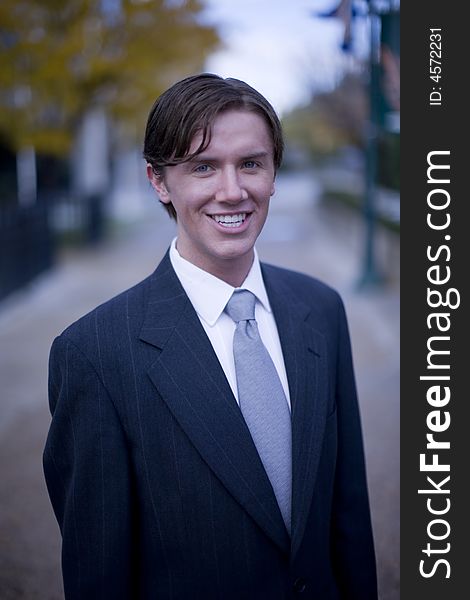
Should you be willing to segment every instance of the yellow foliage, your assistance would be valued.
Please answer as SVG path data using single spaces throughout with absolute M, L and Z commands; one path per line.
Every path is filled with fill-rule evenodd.
M 34 145 L 38 151 L 60 154 L 67 149 L 80 118 L 90 106 L 102 105 L 117 119 L 126 123 L 141 122 L 158 94 L 176 79 L 200 70 L 206 57 L 220 42 L 214 28 L 201 25 L 199 18 L 202 7 L 199 1 L 173 2 L 162 0 L 123 0 L 116 2 L 93 0 L 3 0 L 0 4 L 0 131 L 14 149 Z

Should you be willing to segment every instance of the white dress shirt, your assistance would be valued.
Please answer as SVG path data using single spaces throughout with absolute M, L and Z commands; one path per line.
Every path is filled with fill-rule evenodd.
M 210 341 L 229 383 L 234 395 L 238 403 L 238 396 L 235 367 L 233 353 L 233 337 L 236 326 L 234 322 L 224 311 L 226 305 L 235 289 L 246 289 L 256 295 L 255 316 L 261 338 L 271 357 L 277 371 L 290 408 L 290 399 L 287 376 L 279 336 L 262 277 L 260 265 L 256 249 L 253 264 L 245 280 L 240 288 L 236 288 L 194 265 L 182 257 L 176 250 L 176 238 L 171 242 L 170 253 L 170 260 L 178 278 L 190 300 Z

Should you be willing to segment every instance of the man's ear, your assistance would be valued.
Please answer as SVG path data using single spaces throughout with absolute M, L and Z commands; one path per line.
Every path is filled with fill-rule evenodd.
M 152 166 L 147 162 L 147 176 L 153 188 L 159 196 L 161 202 L 165 204 L 170 204 L 170 196 L 164 180 L 163 174 L 160 175 L 156 174 Z
M 270 193 L 270 196 L 273 196 L 275 192 L 275 180 L 274 178 L 272 185 Z

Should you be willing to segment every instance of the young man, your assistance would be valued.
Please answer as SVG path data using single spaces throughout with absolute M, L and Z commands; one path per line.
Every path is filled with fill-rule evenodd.
M 66 599 L 280 600 L 290 598 L 375 600 L 376 578 L 359 417 L 346 321 L 339 295 L 321 283 L 306 276 L 260 263 L 253 247 L 265 221 L 284 147 L 279 120 L 267 100 L 242 81 L 204 74 L 178 82 L 157 99 L 148 119 L 144 150 L 149 180 L 177 225 L 177 237 L 152 276 L 80 319 L 53 342 L 50 363 L 50 402 L 53 418 L 44 456 L 46 481 L 63 537 L 63 573 Z

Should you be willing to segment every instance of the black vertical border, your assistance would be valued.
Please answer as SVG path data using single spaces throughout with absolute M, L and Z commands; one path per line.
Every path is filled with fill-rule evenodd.
M 470 194 L 467 188 L 467 176 L 470 172 L 470 153 L 466 146 L 470 130 L 470 105 L 465 91 L 469 83 L 469 51 L 470 29 L 461 4 L 432 0 L 401 2 L 401 258 L 401 589 L 401 599 L 406 600 L 462 599 L 469 596 L 470 564 L 470 396 L 465 376 L 470 373 L 470 312 L 468 307 L 470 268 L 470 212 Z M 459 291 L 461 304 L 456 310 L 443 307 L 436 309 L 450 314 L 451 326 L 447 334 L 451 338 L 447 346 L 451 353 L 440 362 L 450 363 L 450 379 L 451 400 L 443 410 L 450 411 L 451 423 L 447 431 L 435 435 L 436 439 L 451 442 L 450 450 L 439 451 L 439 462 L 450 462 L 450 473 L 421 473 L 419 467 L 419 454 L 426 452 L 427 416 L 433 408 L 427 403 L 426 392 L 431 383 L 419 380 L 420 376 L 427 374 L 427 340 L 432 335 L 437 335 L 436 328 L 428 329 L 426 319 L 433 310 L 427 304 L 427 287 L 438 288 L 428 283 L 427 270 L 433 263 L 426 258 L 427 245 L 435 249 L 447 244 L 451 253 L 449 261 L 444 260 L 448 253 L 443 251 L 438 262 L 444 270 L 447 264 L 451 271 L 450 283 L 440 286 L 443 293 L 451 286 Z M 431 188 L 427 181 L 427 154 L 436 150 L 450 150 L 450 185 L 444 186 L 451 194 L 449 229 L 434 232 L 426 224 L 428 209 L 427 196 Z M 437 83 L 430 79 L 430 28 L 440 28 L 442 36 L 442 79 Z M 445 518 L 451 527 L 449 537 L 438 542 L 429 538 L 426 527 L 435 518 Z M 417 489 L 432 488 L 426 481 L 427 474 L 439 482 L 450 474 L 449 494 L 419 495 Z M 429 573 L 439 558 L 447 560 L 450 566 L 450 577 L 446 579 L 447 567 L 443 564 L 437 565 L 433 577 L 425 578 L 419 572 L 420 561 L 426 559 L 424 570 Z M 426 503 L 429 496 L 436 508 L 445 507 L 447 496 L 451 502 L 449 513 L 440 516 L 429 514 Z M 442 89 L 442 106 L 429 106 L 429 95 L 433 87 Z M 429 541 L 433 549 L 443 549 L 450 543 L 449 552 L 427 556 L 422 551 Z M 445 534 L 445 525 L 431 529 L 436 535 Z

